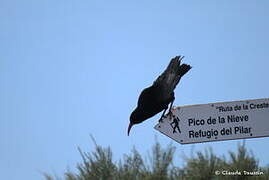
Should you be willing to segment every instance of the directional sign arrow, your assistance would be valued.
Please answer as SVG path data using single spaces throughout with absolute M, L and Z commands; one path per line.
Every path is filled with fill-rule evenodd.
M 240 139 L 260 137 L 265 137 L 269 136 L 269 98 L 263 99 L 237 101 L 205 104 L 177 107 L 173 109 L 173 117 L 168 115 L 159 123 L 154 128 L 157 130 L 182 144 L 197 143 L 203 142 L 216 141 Z

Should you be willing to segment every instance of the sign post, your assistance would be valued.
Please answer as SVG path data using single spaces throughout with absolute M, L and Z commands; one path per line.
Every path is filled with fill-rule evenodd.
M 216 141 L 240 139 L 263 137 L 269 136 L 269 97 L 264 99 L 260 99 L 239 101 L 206 104 L 177 107 L 173 109 L 173 117 L 166 117 L 154 127 L 157 130 L 182 144 L 198 143 L 203 142 Z

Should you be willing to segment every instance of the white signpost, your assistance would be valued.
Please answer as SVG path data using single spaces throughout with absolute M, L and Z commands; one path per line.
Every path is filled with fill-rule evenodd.
M 240 139 L 262 137 L 269 136 L 269 98 L 261 99 L 229 102 L 215 103 L 196 105 L 177 107 L 173 109 L 173 118 L 165 117 L 163 121 L 157 124 L 154 128 L 178 142 L 182 144 L 196 143 L 212 141 L 216 141 Z

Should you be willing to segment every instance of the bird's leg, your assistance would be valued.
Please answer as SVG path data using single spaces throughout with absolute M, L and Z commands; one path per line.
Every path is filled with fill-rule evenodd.
M 167 109 L 167 107 L 163 112 L 163 113 L 159 120 L 159 123 L 163 121 L 162 120 L 164 116 Z
M 174 97 L 170 105 L 168 115 L 170 119 L 174 116 L 173 115 L 172 109 L 173 103 L 175 99 Z

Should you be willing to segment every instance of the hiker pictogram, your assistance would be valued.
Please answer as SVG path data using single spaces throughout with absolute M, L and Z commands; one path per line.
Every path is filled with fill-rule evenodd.
M 173 133 L 176 133 L 176 128 L 178 131 L 178 133 L 181 133 L 181 131 L 179 127 L 179 123 L 180 119 L 177 117 L 173 116 L 173 121 L 169 124 L 171 125 L 173 129 Z

